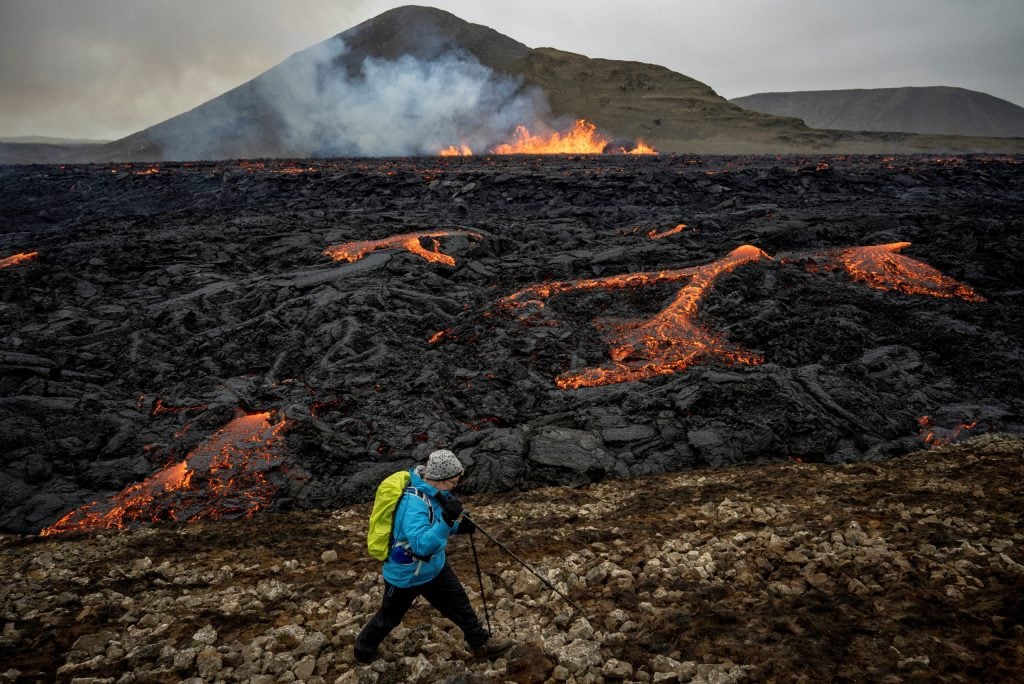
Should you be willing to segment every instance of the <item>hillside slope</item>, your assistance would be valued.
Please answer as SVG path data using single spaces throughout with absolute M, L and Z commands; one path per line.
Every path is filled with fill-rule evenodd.
M 890 131 L 925 134 L 1003 137 L 1024 137 L 1024 107 L 984 93 L 953 87 L 936 86 L 868 89 L 760 93 L 733 99 L 732 103 L 752 111 L 801 119 L 810 127 L 856 131 Z
M 627 139 L 644 138 L 664 153 L 776 153 L 801 152 L 883 153 L 918 152 L 1024 152 L 1024 142 L 976 138 L 921 138 L 903 134 L 878 135 L 813 130 L 797 119 L 753 112 L 726 101 L 705 84 L 657 65 L 591 58 L 550 48 L 532 49 L 496 31 L 433 8 L 410 6 L 391 10 L 293 56 L 250 81 L 194 109 L 69 161 L 125 161 L 289 157 L 433 155 L 448 145 L 469 141 L 481 152 L 507 140 L 516 125 L 561 128 L 580 116 L 594 122 L 607 137 Z
M 129 681 L 178 681 L 197 676 L 205 681 L 414 682 L 588 681 L 723 682 L 760 681 L 1015 681 L 1024 666 L 1023 440 L 995 434 L 891 460 L 840 466 L 792 464 L 704 471 L 525 493 L 468 497 L 465 504 L 484 529 L 578 602 L 586 614 L 579 614 L 481 534 L 475 535 L 493 627 L 521 643 L 508 657 L 492 663 L 471 660 L 458 631 L 421 602 L 384 644 L 376 664 L 359 667 L 352 658 L 351 641 L 380 600 L 378 564 L 367 558 L 363 545 L 368 504 L 325 513 L 287 513 L 228 523 L 209 523 L 88 536 L 30 537 L 0 535 L 0 594 L 7 624 L 0 638 L 5 660 L 2 682 L 68 681 L 76 677 L 133 678 Z M 455 538 L 449 556 L 479 612 L 483 613 L 469 542 Z

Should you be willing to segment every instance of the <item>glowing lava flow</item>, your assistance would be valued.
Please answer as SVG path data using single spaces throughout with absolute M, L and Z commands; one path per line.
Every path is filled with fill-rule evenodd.
M 660 233 L 653 229 L 647 232 L 647 237 L 652 240 L 661 239 L 682 232 L 687 226 L 681 223 L 672 228 Z
M 975 292 L 972 288 L 942 274 L 931 266 L 912 258 L 896 253 L 910 245 L 909 241 L 881 245 L 849 248 L 839 254 L 838 259 L 843 269 L 854 279 L 865 283 L 873 289 L 890 291 L 894 290 L 908 294 L 921 294 L 944 298 L 958 298 L 972 302 L 982 302 L 987 301 Z
M 17 253 L 5 258 L 0 259 L 0 268 L 6 268 L 34 259 L 38 256 L 38 252 L 31 252 L 29 253 Z
M 499 301 L 499 306 L 508 309 L 520 308 L 532 304 L 544 305 L 539 300 L 564 292 L 631 287 L 689 279 L 670 305 L 651 319 L 603 326 L 612 332 L 609 341 L 612 367 L 590 368 L 563 373 L 554 382 L 561 389 L 571 389 L 619 383 L 679 372 L 706 357 L 717 357 L 731 363 L 758 364 L 763 358 L 728 344 L 722 335 L 699 326 L 694 320 L 700 300 L 719 276 L 747 263 L 772 258 L 756 247 L 745 245 L 737 248 L 725 257 L 710 264 L 690 268 L 649 273 L 639 273 L 570 282 L 553 282 L 521 290 Z
M 440 251 L 440 244 L 437 238 L 449 236 L 461 235 L 478 240 L 483 239 L 480 234 L 467 231 L 434 231 L 430 232 L 400 234 L 379 240 L 355 241 L 328 247 L 323 253 L 333 260 L 351 262 L 357 261 L 374 251 L 385 249 L 404 249 L 430 262 L 443 264 L 450 267 L 455 267 L 455 258 Z M 427 249 L 420 243 L 421 238 L 429 238 L 432 242 L 432 249 Z
M 44 536 L 73 531 L 91 531 L 103 529 L 116 529 L 163 520 L 188 521 L 222 518 L 250 517 L 269 503 L 277 488 L 264 474 L 272 468 L 281 465 L 284 421 L 272 425 L 269 413 L 259 413 L 234 419 L 191 452 L 183 461 L 168 466 L 139 483 L 131 485 L 106 501 L 96 501 L 74 510 L 40 533 Z

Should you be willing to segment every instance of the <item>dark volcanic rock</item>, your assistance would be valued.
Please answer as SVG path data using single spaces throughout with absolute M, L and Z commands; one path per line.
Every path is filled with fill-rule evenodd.
M 33 259 L 0 269 L 0 527 L 35 532 L 76 507 L 114 493 L 184 459 L 242 412 L 270 412 L 284 420 L 284 464 L 272 459 L 259 470 L 278 491 L 272 507 L 329 507 L 367 499 L 380 476 L 448 445 L 472 466 L 464 486 L 470 491 L 495 491 L 762 461 L 841 461 L 880 458 L 971 431 L 1020 430 L 1024 269 L 1020 206 L 1024 181 L 1017 158 L 732 158 L 484 157 L 463 159 L 372 160 L 0 168 L 0 257 L 38 251 Z M 516 309 L 500 303 L 518 290 L 544 284 L 701 267 L 717 262 L 745 243 L 767 254 L 718 276 L 697 299 L 694 324 L 760 365 L 727 364 L 728 354 L 704 356 L 685 371 L 603 386 L 559 390 L 556 378 L 612 366 L 609 341 L 666 310 L 694 276 L 642 287 L 577 289 Z M 900 242 L 900 254 L 969 286 L 986 301 L 873 289 L 837 267 L 843 248 Z M 325 248 L 353 241 L 377 241 L 408 234 L 415 252 L 451 255 L 455 266 L 432 262 L 397 243 L 351 262 L 329 260 Z M 643 360 L 636 345 L 618 359 L 627 366 Z M 653 240 L 680 223 L 685 229 Z

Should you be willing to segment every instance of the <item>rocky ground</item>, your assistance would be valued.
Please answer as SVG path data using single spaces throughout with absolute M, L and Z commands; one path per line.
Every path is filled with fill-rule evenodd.
M 577 613 L 498 547 L 476 534 L 492 624 L 521 644 L 508 657 L 492 662 L 472 661 L 456 629 L 420 604 L 387 642 L 377 663 L 359 667 L 351 657 L 352 638 L 380 600 L 378 565 L 363 550 L 367 504 L 330 511 L 265 514 L 252 519 L 57 537 L 0 535 L 0 682 L 73 681 L 84 682 L 471 682 L 1012 681 L 1024 670 L 1023 437 L 989 434 L 968 441 L 886 460 L 837 465 L 793 463 L 706 470 L 513 494 L 467 496 L 467 504 L 483 527 L 580 604 L 586 614 Z M 482 613 L 469 541 L 458 537 L 450 545 L 452 561 Z

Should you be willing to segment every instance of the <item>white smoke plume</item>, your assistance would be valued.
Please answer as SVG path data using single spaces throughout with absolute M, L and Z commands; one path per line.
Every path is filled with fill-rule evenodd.
M 290 157 L 434 155 L 447 146 L 465 144 L 480 153 L 507 139 L 516 126 L 543 120 L 549 109 L 543 94 L 538 88 L 522 89 L 520 80 L 496 73 L 466 53 L 450 52 L 428 62 L 408 55 L 394 61 L 366 58 L 359 76 L 349 76 L 342 60 L 348 48 L 336 37 L 294 55 L 252 81 L 185 114 L 150 129 L 148 137 L 162 146 L 164 159 L 175 160 L 267 156 Z

